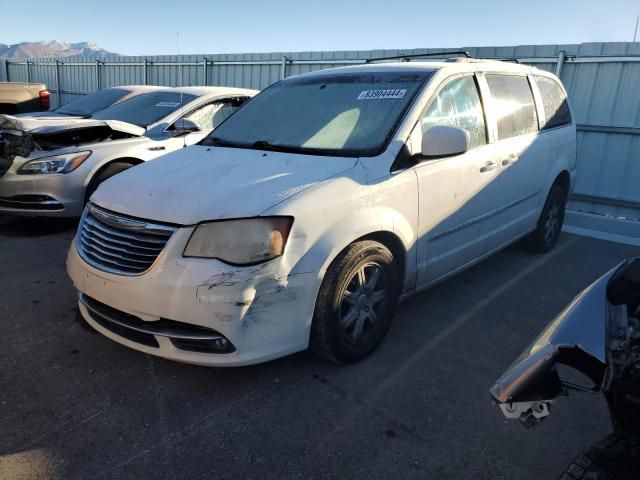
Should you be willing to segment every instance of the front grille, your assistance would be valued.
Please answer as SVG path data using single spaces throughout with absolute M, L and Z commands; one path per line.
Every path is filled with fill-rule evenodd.
M 176 231 L 176 227 L 151 223 L 107 211 L 92 204 L 88 204 L 82 217 L 77 238 L 77 246 L 80 256 L 88 263 L 96 268 L 107 272 L 125 275 L 139 275 L 147 271 L 153 264 L 165 246 L 172 234 Z

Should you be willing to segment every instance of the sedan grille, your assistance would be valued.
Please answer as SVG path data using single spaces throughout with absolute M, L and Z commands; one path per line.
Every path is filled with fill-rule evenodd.
M 92 204 L 88 204 L 82 217 L 77 238 L 77 247 L 80 255 L 87 263 L 100 270 L 125 275 L 139 275 L 147 271 L 153 264 L 165 246 L 172 234 L 176 231 L 176 227 L 151 223 L 107 211 Z

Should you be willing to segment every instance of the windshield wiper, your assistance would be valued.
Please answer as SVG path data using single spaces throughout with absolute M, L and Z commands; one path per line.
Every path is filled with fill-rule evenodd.
M 235 143 L 213 137 L 209 137 L 201 142 L 201 145 L 212 146 L 217 146 L 233 148 L 239 148 L 277 152 L 292 153 L 311 155 L 340 156 L 346 155 L 357 156 L 351 151 L 345 150 L 325 149 L 280 145 L 272 144 L 266 141 L 262 140 L 257 141 L 252 144 L 245 144 Z
M 237 144 L 216 138 L 213 137 L 205 138 L 201 145 L 213 146 L 217 146 L 235 148 L 246 148 L 246 145 Z
M 260 140 L 253 143 L 249 148 L 259 150 L 263 150 L 280 152 L 295 153 L 308 153 L 310 149 L 303 147 L 299 147 L 280 145 L 275 145 L 263 140 Z

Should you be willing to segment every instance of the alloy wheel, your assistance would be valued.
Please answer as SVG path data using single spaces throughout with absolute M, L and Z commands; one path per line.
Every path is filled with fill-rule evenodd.
M 560 215 L 561 211 L 560 200 L 556 198 L 553 202 L 552 206 L 548 211 L 546 219 L 545 218 L 544 237 L 545 241 L 549 242 L 553 241 L 561 222 Z
M 375 325 L 384 305 L 387 295 L 385 272 L 381 266 L 372 262 L 363 265 L 356 269 L 349 280 L 345 289 L 342 293 L 339 305 L 340 319 L 340 327 L 345 338 L 352 343 L 356 343 L 362 341 Z

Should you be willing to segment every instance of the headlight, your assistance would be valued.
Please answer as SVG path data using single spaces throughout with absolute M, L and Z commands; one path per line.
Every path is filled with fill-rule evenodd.
M 78 167 L 91 155 L 91 151 L 78 152 L 41 158 L 29 161 L 18 170 L 17 174 L 41 174 L 64 173 L 68 173 L 74 170 Z
M 246 219 L 217 221 L 198 225 L 192 235 L 183 253 L 184 257 L 214 258 L 230 264 L 239 265 L 249 265 L 266 261 L 282 255 L 293 221 L 292 217 L 264 217 Z

